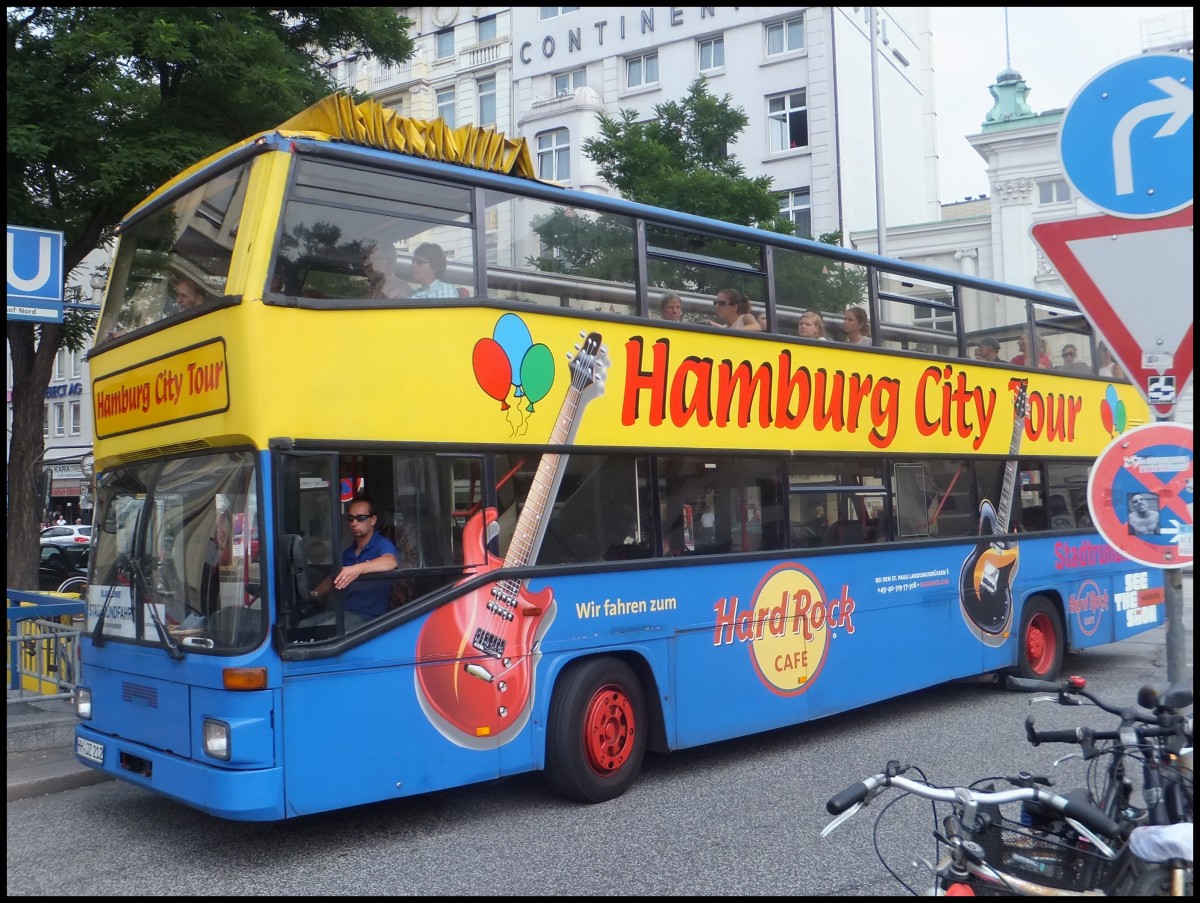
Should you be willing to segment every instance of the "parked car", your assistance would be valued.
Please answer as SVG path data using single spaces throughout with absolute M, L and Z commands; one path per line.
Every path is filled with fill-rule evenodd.
M 88 579 L 88 566 L 90 550 L 90 544 L 43 542 L 40 549 L 39 576 L 39 590 L 45 592 L 72 592 L 86 595 Z
M 42 529 L 40 535 L 41 542 L 90 543 L 92 538 L 92 525 L 54 525 Z

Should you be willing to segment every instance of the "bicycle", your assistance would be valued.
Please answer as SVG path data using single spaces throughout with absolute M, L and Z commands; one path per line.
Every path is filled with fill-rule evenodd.
M 1025 774 L 1004 778 L 987 778 L 968 786 L 939 787 L 929 782 L 918 768 L 891 761 L 882 773 L 861 780 L 832 797 L 825 806 L 834 819 L 821 831 L 824 838 L 889 787 L 905 792 L 888 803 L 876 819 L 876 852 L 885 868 L 913 895 L 917 893 L 889 866 L 878 846 L 878 826 L 884 815 L 898 799 L 911 795 L 933 802 L 936 865 L 922 861 L 932 878 L 929 895 L 1003 895 L 1060 896 L 1069 893 L 1090 896 L 1116 896 L 1145 895 L 1147 887 L 1161 891 L 1160 865 L 1142 863 L 1126 841 L 1131 825 L 1113 820 L 1077 794 L 1063 795 L 1048 790 L 1049 778 Z M 1021 819 L 1004 816 L 1002 806 L 1018 803 L 1045 813 L 1054 813 L 1064 827 L 1058 830 L 1024 824 Z M 1010 790 L 977 789 L 975 784 L 1002 780 L 1014 785 Z M 952 812 L 937 824 L 938 804 L 949 804 Z M 1190 887 L 1170 885 L 1172 894 L 1190 895 Z M 1155 836 L 1162 826 L 1131 827 Z M 920 781 L 903 776 L 911 769 L 921 775 Z
M 1090 762 L 1087 786 L 1094 802 L 1109 815 L 1116 817 L 1119 806 L 1124 808 L 1123 817 L 1135 823 L 1161 825 L 1193 822 L 1192 748 L 1193 718 L 1182 711 L 1193 703 L 1192 688 L 1179 684 L 1162 693 L 1150 685 L 1139 689 L 1138 706 L 1150 713 L 1109 704 L 1087 688 L 1085 679 L 1075 676 L 1054 682 L 1008 676 L 1007 688 L 1027 692 L 1049 691 L 1056 695 L 1037 697 L 1032 702 L 1055 701 L 1062 706 L 1078 706 L 1085 700 L 1120 719 L 1116 730 L 1103 731 L 1084 726 L 1065 730 L 1038 731 L 1032 714 L 1025 721 L 1026 738 L 1034 747 L 1046 743 L 1078 744 L 1082 760 Z M 1132 805 L 1133 787 L 1125 764 L 1129 760 L 1141 762 L 1143 810 Z M 1096 766 L 1107 756 L 1108 765 L 1102 769 Z M 1069 760 L 1073 755 L 1058 760 L 1057 764 Z
M 1056 765 L 1078 756 L 1088 763 L 1086 797 L 1107 814 L 1132 826 L 1159 827 L 1158 842 L 1147 847 L 1141 842 L 1148 836 L 1146 831 L 1131 831 L 1130 845 L 1136 857 L 1132 862 L 1154 859 L 1161 867 L 1139 869 L 1133 884 L 1136 894 L 1178 892 L 1192 883 L 1193 766 L 1193 717 L 1180 711 L 1192 705 L 1192 688 L 1178 684 L 1161 693 L 1152 686 L 1142 686 L 1137 697 L 1140 709 L 1113 706 L 1086 688 L 1086 680 L 1077 676 L 1054 682 L 1008 677 L 1008 688 L 1025 691 L 1052 691 L 1055 695 L 1034 698 L 1033 702 L 1051 700 L 1065 706 L 1078 706 L 1085 700 L 1120 719 L 1116 730 L 1097 730 L 1086 726 L 1065 730 L 1037 730 L 1032 714 L 1025 721 L 1026 738 L 1032 744 L 1065 743 L 1079 746 L 1080 751 L 1057 760 Z M 1126 765 L 1139 762 L 1142 780 L 1140 788 L 1136 788 Z

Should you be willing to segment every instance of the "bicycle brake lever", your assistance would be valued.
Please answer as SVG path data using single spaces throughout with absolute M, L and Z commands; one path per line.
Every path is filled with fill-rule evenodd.
M 854 804 L 849 808 L 836 817 L 821 831 L 820 836 L 825 837 L 827 836 L 866 805 L 866 800 Z M 868 801 L 872 796 L 867 796 Z

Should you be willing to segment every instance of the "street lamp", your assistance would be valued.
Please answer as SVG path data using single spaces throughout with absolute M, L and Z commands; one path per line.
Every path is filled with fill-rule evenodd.
M 101 303 L 101 294 L 105 286 L 106 279 L 104 273 L 96 270 L 90 278 L 90 284 L 92 291 L 92 303 L 98 305 Z

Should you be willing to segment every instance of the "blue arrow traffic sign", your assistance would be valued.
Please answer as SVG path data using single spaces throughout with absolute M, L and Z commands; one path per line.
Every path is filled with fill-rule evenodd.
M 1059 137 L 1060 154 L 1066 175 L 1076 191 L 1103 211 L 1114 216 L 1133 219 L 1160 216 L 1182 209 L 1193 202 L 1194 129 L 1193 106 L 1193 62 L 1190 56 L 1162 53 L 1141 55 L 1117 63 L 1100 72 L 1078 92 L 1065 113 Z

